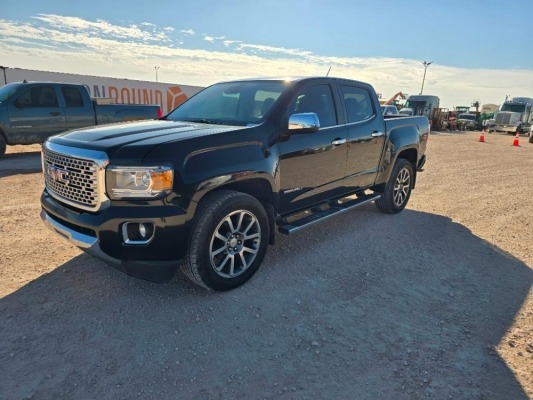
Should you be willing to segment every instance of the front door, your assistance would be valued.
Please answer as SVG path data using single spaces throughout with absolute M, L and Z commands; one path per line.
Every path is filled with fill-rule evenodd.
M 45 85 L 37 85 L 29 88 L 16 98 L 9 104 L 9 114 L 12 133 L 12 137 L 14 144 L 22 144 L 43 142 L 50 136 L 65 131 L 66 129 L 65 117 L 62 109 L 59 105 L 58 99 L 53 86 Z
M 318 115 L 320 126 L 319 131 L 313 133 L 293 134 L 279 144 L 280 154 L 280 191 L 279 195 L 281 213 L 285 213 L 306 207 L 333 196 L 337 192 L 342 190 L 342 182 L 345 173 L 347 150 L 347 133 L 345 124 L 339 125 L 331 88 L 329 84 L 316 84 L 305 88 L 295 95 L 289 106 L 289 114 L 313 112 Z

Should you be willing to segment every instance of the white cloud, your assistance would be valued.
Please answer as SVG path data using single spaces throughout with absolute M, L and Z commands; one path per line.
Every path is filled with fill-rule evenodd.
M 243 42 L 236 40 L 223 40 L 223 42 L 224 46 L 228 47 L 232 45 L 232 44 L 241 43 Z
M 225 38 L 225 36 L 215 37 L 207 35 L 204 34 L 204 40 L 212 43 L 216 41 L 224 40 Z
M 193 36 L 195 35 L 195 31 L 191 29 L 187 29 L 189 30 L 180 30 L 180 32 L 184 34 L 189 36 Z
M 225 45 L 225 51 L 213 51 L 183 48 L 179 38 L 172 38 L 173 28 L 167 27 L 161 29 L 148 23 L 127 26 L 115 25 L 103 20 L 89 21 L 80 18 L 43 14 L 28 22 L 17 22 L 0 19 L 0 46 L 1 62 L 3 66 L 143 80 L 154 80 L 153 65 L 160 65 L 159 76 L 160 81 L 203 86 L 222 80 L 264 76 L 324 76 L 331 66 L 330 75 L 370 82 L 385 99 L 400 91 L 412 94 L 419 94 L 424 69 L 419 60 L 386 58 L 336 57 L 324 57 L 305 50 L 244 43 L 219 36 L 202 35 L 205 40 L 212 43 L 220 41 Z M 506 95 L 533 97 L 533 70 L 519 70 L 460 69 L 433 63 L 427 70 L 424 93 L 438 95 L 441 99 L 441 106 L 450 108 L 459 105 L 469 105 L 473 99 L 479 99 L 483 103 L 501 103 Z M 194 30 L 178 31 L 193 36 Z

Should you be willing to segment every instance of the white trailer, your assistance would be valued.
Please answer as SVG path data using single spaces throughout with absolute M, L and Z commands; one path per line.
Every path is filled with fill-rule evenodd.
M 165 115 L 189 97 L 200 91 L 202 87 L 186 85 L 112 78 L 53 72 L 40 71 L 16 68 L 0 67 L 0 87 L 8 83 L 24 81 L 42 81 L 83 84 L 87 87 L 92 97 L 112 98 L 116 104 L 146 104 L 159 105 Z

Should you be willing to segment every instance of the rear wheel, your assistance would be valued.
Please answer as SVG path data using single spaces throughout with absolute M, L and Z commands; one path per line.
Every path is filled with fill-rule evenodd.
M 409 200 L 414 180 L 413 168 L 410 162 L 405 159 L 397 159 L 397 160 L 390 177 L 380 198 L 375 203 L 379 210 L 385 213 L 397 213 L 403 210 Z
M 182 269 L 186 276 L 195 283 L 205 288 L 218 291 L 230 290 L 243 284 L 255 274 L 263 259 L 267 249 L 269 234 L 269 224 L 266 212 L 261 203 L 253 197 L 242 193 L 230 191 L 219 191 L 208 195 L 202 201 L 199 207 L 190 238 L 188 250 Z

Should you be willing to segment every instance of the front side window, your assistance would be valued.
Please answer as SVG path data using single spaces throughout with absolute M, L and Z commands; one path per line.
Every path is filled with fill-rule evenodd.
M 342 89 L 348 123 L 360 122 L 369 119 L 375 115 L 375 112 L 372 103 L 370 93 L 365 89 L 349 86 L 343 86 Z
M 331 89 L 330 89 L 329 85 L 322 84 L 324 85 L 317 85 L 306 88 L 296 95 L 291 106 L 290 114 L 314 112 L 318 116 L 321 128 L 337 125 L 337 117 Z
M 28 90 L 23 93 L 17 100 L 17 104 L 22 106 L 29 107 L 58 107 L 58 102 L 53 87 L 49 86 L 35 86 Z

